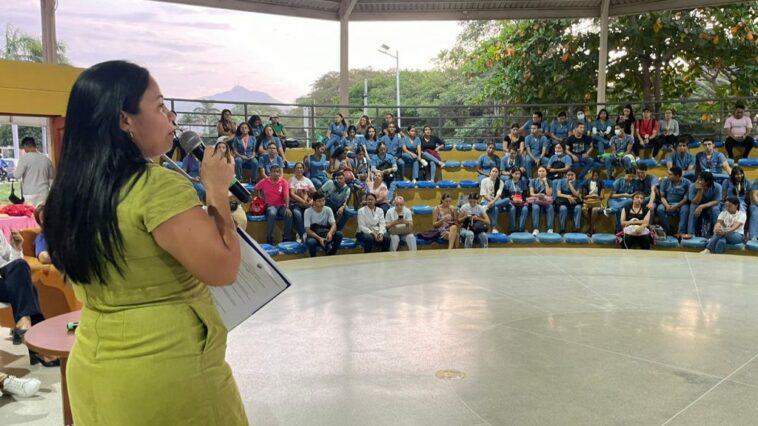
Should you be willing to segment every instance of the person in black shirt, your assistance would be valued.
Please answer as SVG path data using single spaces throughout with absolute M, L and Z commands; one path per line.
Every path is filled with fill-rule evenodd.
M 649 207 L 643 204 L 645 196 L 642 192 L 635 192 L 633 195 L 633 200 L 632 204 L 621 211 L 621 221 L 623 229 L 622 248 L 630 249 L 636 247 L 645 250 L 649 250 L 651 243 L 650 232 L 648 228 L 651 216 Z
M 504 136 L 503 143 L 503 150 L 507 152 L 514 146 L 520 154 L 523 155 L 525 152 L 525 141 L 524 137 L 520 133 L 520 127 L 517 123 L 513 123 L 510 128 L 510 133 Z
M 577 180 L 582 180 L 592 168 L 594 164 L 592 156 L 594 149 L 591 137 L 585 133 L 585 123 L 577 123 L 572 134 L 567 138 L 566 145 L 566 153 L 571 157 L 574 167 L 578 169 L 577 176 Z

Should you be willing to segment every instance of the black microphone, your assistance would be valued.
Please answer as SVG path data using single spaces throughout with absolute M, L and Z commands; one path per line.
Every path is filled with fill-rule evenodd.
M 179 138 L 179 145 L 187 152 L 192 154 L 198 161 L 203 162 L 205 147 L 203 141 L 197 133 L 192 131 L 184 131 Z M 237 199 L 243 203 L 249 203 L 252 199 L 251 195 L 237 179 L 234 177 L 229 186 L 229 190 Z

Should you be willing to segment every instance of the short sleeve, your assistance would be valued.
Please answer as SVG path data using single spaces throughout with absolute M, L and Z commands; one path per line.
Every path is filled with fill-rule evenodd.
M 327 206 L 324 207 L 327 215 L 327 222 L 330 226 L 335 223 L 335 220 L 333 212 L 331 208 Z
M 730 129 L 732 126 L 732 117 L 729 117 L 725 120 L 724 129 Z
M 140 178 L 141 184 L 136 185 L 131 191 L 140 191 L 139 205 L 135 206 L 141 214 L 142 220 L 147 232 L 151 232 L 164 222 L 192 208 L 202 205 L 193 186 L 188 180 L 178 173 L 158 166 L 150 166 L 144 175 Z

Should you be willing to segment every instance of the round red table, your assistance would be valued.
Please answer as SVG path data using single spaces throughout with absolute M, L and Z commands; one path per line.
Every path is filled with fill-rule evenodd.
M 75 332 L 67 330 L 67 324 L 70 322 L 79 322 L 82 311 L 75 311 L 47 319 L 31 327 L 24 335 L 24 342 L 29 349 L 45 356 L 58 357 L 60 361 L 61 381 L 64 425 L 73 425 L 73 420 L 69 403 L 66 378 L 66 369 L 67 359 L 75 340 Z

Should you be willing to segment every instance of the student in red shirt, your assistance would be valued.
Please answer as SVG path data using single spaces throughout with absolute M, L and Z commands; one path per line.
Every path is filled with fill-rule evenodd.
M 290 239 L 292 226 L 292 213 L 289 207 L 289 186 L 286 180 L 281 177 L 281 167 L 277 165 L 272 165 L 270 171 L 269 177 L 258 182 L 255 188 L 264 198 L 266 205 L 267 235 L 267 244 L 274 244 L 274 240 L 273 235 L 275 222 L 277 218 L 284 218 L 284 231 L 282 241 L 287 241 Z
M 633 147 L 633 150 L 635 157 L 639 158 L 639 152 L 641 147 L 648 147 L 657 138 L 659 131 L 659 124 L 657 120 L 653 118 L 649 108 L 645 107 L 642 112 L 642 118 L 636 122 L 634 129 L 635 133 L 635 139 Z

